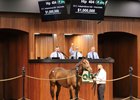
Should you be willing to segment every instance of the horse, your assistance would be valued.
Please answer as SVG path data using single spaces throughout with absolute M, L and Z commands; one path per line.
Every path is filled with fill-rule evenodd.
M 73 99 L 72 91 L 75 90 L 74 93 L 75 91 L 75 96 L 76 94 L 76 89 L 78 89 L 78 93 L 80 89 L 80 85 L 82 81 L 82 80 L 80 76 L 81 74 L 82 76 L 83 71 L 86 70 L 90 72 L 92 72 L 92 69 L 90 65 L 88 60 L 84 58 L 85 59 L 83 59 L 78 63 L 75 65 L 75 68 L 71 69 L 68 70 L 61 67 L 56 67 L 51 70 L 49 74 L 50 84 L 50 92 L 52 99 L 53 100 L 54 100 L 55 88 L 56 87 L 57 87 L 56 94 L 56 100 L 58 100 L 58 98 L 61 88 L 61 86 L 67 88 L 69 88 L 70 98 L 71 99 Z M 78 68 L 78 87 L 76 87 L 76 68 Z

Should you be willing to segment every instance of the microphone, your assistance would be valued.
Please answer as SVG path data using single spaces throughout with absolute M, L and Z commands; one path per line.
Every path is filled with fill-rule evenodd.
M 58 52 L 62 53 L 68 60 L 69 58 L 64 52 L 60 51 Z

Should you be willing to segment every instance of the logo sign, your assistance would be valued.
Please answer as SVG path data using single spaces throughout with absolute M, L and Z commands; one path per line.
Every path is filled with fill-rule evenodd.
M 82 75 L 82 82 L 92 83 L 93 82 L 92 75 L 89 71 L 84 71 Z

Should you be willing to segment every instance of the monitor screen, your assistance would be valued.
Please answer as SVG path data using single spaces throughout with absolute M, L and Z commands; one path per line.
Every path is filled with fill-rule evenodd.
M 105 0 L 49 0 L 45 1 L 39 1 L 39 3 L 38 1 L 40 10 L 42 21 L 54 21 L 59 20 L 72 19 L 76 19 L 93 20 L 102 20 L 104 19 L 105 5 Z
M 63 20 L 67 18 L 67 11 L 65 3 L 65 0 L 49 0 L 45 1 L 39 1 L 39 3 L 38 1 L 40 10 L 42 21 L 52 21 L 59 20 Z
M 71 15 L 71 18 L 73 19 L 77 19 L 92 20 L 102 20 L 104 19 L 105 5 L 105 0 L 71 0 L 71 13 L 70 11 Z

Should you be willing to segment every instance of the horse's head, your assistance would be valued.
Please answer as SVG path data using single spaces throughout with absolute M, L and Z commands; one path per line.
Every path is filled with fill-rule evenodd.
M 91 72 L 92 72 L 92 69 L 88 60 L 87 59 L 83 59 L 82 62 L 83 69 L 88 71 Z
M 92 72 L 92 69 L 88 60 L 84 58 L 85 59 L 83 59 L 78 63 L 79 69 L 80 70 L 84 71 L 82 70 L 88 70 L 86 71 Z

